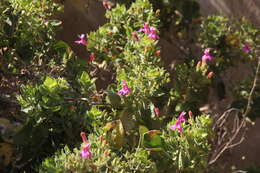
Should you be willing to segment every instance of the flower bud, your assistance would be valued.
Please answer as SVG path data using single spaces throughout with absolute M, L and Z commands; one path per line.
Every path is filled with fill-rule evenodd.
M 70 111 L 74 111 L 76 108 L 76 107 L 72 105 L 72 106 L 69 107 Z
M 111 8 L 111 2 L 110 2 L 106 0 L 105 0 L 101 3 L 103 3 L 103 7 L 107 10 L 110 10 Z
M 109 151 L 105 151 L 104 154 L 106 156 L 108 156 L 110 152 Z
M 87 138 L 85 132 L 81 132 L 80 135 L 82 139 L 83 143 L 87 143 Z
M 190 112 L 189 110 L 188 114 L 190 119 L 194 116 L 191 110 Z
M 160 10 L 158 8 L 155 13 L 157 14 L 155 15 L 159 15 L 160 14 Z
M 158 50 L 154 53 L 158 56 L 160 56 L 161 55 L 161 51 L 159 50 Z
M 212 71 L 208 73 L 207 78 L 210 79 L 213 77 L 214 73 Z
M 132 36 L 135 41 L 139 41 L 139 38 L 136 32 L 132 32 Z
M 157 117 L 161 116 L 160 115 L 160 111 L 158 107 L 154 107 L 154 112 Z

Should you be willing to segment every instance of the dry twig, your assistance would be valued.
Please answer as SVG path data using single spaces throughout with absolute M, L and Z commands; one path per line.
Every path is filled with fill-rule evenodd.
M 233 108 L 229 109 L 222 114 L 221 116 L 216 118 L 213 126 L 213 130 L 216 132 L 216 136 L 214 142 L 216 144 L 215 149 L 214 149 L 209 161 L 208 164 L 211 165 L 217 161 L 224 152 L 225 151 L 234 147 L 240 144 L 244 141 L 245 137 L 246 127 L 246 119 L 251 109 L 252 101 L 254 93 L 255 90 L 259 79 L 260 63 L 260 58 L 259 56 L 255 75 L 252 87 L 250 91 L 249 98 L 248 96 L 247 106 L 244 112 L 238 109 Z

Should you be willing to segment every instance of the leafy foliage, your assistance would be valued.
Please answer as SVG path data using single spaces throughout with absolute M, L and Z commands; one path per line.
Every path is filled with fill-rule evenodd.
M 212 148 L 208 141 L 214 137 L 211 127 L 212 123 L 211 117 L 200 113 L 199 107 L 205 104 L 209 90 L 220 78 L 220 74 L 229 67 L 239 61 L 255 60 L 258 42 L 257 36 L 258 30 L 246 24 L 230 23 L 226 18 L 213 16 L 206 19 L 202 24 L 200 34 L 194 33 L 195 37 L 199 36 L 199 42 L 203 48 L 210 48 L 207 53 L 211 60 L 199 60 L 190 51 L 186 56 L 185 60 L 173 66 L 173 76 L 166 70 L 161 60 L 160 49 L 157 45 L 160 34 L 158 28 L 164 28 L 173 22 L 175 27 L 175 34 L 181 33 L 185 35 L 189 30 L 198 25 L 193 23 L 199 16 L 197 2 L 190 0 L 159 1 L 147 0 L 125 1 L 126 5 L 117 4 L 115 8 L 107 10 L 106 16 L 109 21 L 96 31 L 88 34 L 84 44 L 92 57 L 88 64 L 74 56 L 66 44 L 54 40 L 54 32 L 60 22 L 51 19 L 59 7 L 52 1 L 10 0 L 1 2 L 6 6 L 12 5 L 4 10 L 0 7 L 4 15 L 0 17 L 3 28 L 0 32 L 0 37 L 4 37 L 0 44 L 6 59 L 11 58 L 9 71 L 16 71 L 20 66 L 20 62 L 24 63 L 23 57 L 31 65 L 37 69 L 42 68 L 51 69 L 56 65 L 60 73 L 54 77 L 47 72 L 42 73 L 41 83 L 23 86 L 17 99 L 26 118 L 25 124 L 14 137 L 14 141 L 22 156 L 17 159 L 21 165 L 31 164 L 34 169 L 42 162 L 39 168 L 39 172 L 160 172 L 204 172 L 207 168 L 208 157 Z M 114 79 L 105 90 L 96 91 L 93 68 L 106 70 L 111 67 Z M 80 148 L 78 135 L 83 131 L 88 133 L 88 139 L 84 139 Z M 82 157 L 86 143 L 90 144 L 87 158 Z M 189 118 L 183 114 L 182 119 L 175 117 L 182 111 L 189 111 Z M 249 83 L 235 91 L 247 90 L 244 94 L 248 96 L 248 89 Z M 250 44 L 251 51 L 242 53 L 246 43 Z M 160 8 L 160 13 L 151 7 Z M 28 46 L 25 50 L 20 46 Z M 20 50 L 29 52 L 19 52 Z
M 55 48 L 57 42 L 54 38 L 57 30 L 61 23 L 60 21 L 53 19 L 53 15 L 57 13 L 62 10 L 61 6 L 57 4 L 50 0 L 37 1 L 29 0 L 21 1 L 23 0 L 4 0 L 0 2 L 1 7 L 0 10 L 1 14 L 0 21 L 0 35 L 1 39 L 0 44 L 1 53 L 3 57 L 3 61 L 0 69 L 5 72 L 9 71 L 14 72 L 20 72 L 21 68 L 25 67 L 26 65 L 33 64 L 34 66 L 38 66 L 38 68 L 44 64 L 52 64 L 57 61 L 60 54 L 59 50 Z
M 55 156 L 45 159 L 40 168 L 40 172 L 45 172 L 66 173 L 71 171 L 80 173 L 83 172 L 127 172 L 150 172 L 156 172 L 156 168 L 154 163 L 148 159 L 149 156 L 147 151 L 142 149 L 136 149 L 136 151 L 131 153 L 127 152 L 125 154 L 113 152 L 106 143 L 106 141 L 101 138 L 94 136 L 89 136 L 89 140 L 91 141 L 91 151 L 94 155 L 89 159 L 84 159 L 80 157 L 80 151 L 76 148 L 71 152 L 67 146 L 60 152 L 56 153 Z
M 40 158 L 44 156 L 47 156 L 53 152 L 64 144 L 71 146 L 75 146 L 75 141 L 79 141 L 77 135 L 82 131 L 91 131 L 91 118 L 88 117 L 88 113 L 87 111 L 90 106 L 90 100 L 82 98 L 80 97 L 84 95 L 88 96 L 92 94 L 88 89 L 95 88 L 94 79 L 90 79 L 87 73 L 84 71 L 79 79 L 79 83 L 82 88 L 82 95 L 73 90 L 69 84 L 63 78 L 55 79 L 47 76 L 41 85 L 32 86 L 28 85 L 22 89 L 22 94 L 17 98 L 22 107 L 22 111 L 28 115 L 27 122 L 14 138 L 16 146 L 17 144 L 24 154 L 23 156 L 25 160 L 30 159 Z M 78 102 L 78 100 L 84 100 L 84 102 Z

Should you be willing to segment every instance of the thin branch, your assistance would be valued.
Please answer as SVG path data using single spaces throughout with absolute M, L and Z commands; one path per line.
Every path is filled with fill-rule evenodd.
M 246 110 L 242 114 L 242 118 L 240 121 L 239 115 L 242 112 L 238 109 L 232 108 L 226 111 L 216 120 L 214 126 L 213 124 L 213 129 L 215 130 L 219 130 L 219 129 L 223 130 L 228 117 L 234 112 L 235 114 L 234 116 L 232 130 L 227 129 L 219 135 L 218 134 L 216 138 L 218 145 L 214 151 L 211 158 L 208 163 L 210 165 L 216 162 L 219 158 L 226 150 L 234 147 L 240 144 L 244 141 L 246 129 L 245 130 L 246 118 L 251 110 L 251 106 L 253 97 L 258 81 L 259 72 L 260 66 L 260 58 L 259 56 L 255 75 L 252 87 L 248 98 Z M 242 129 L 243 131 L 239 141 L 234 143 L 241 131 Z
M 244 112 L 243 117 L 246 117 L 250 111 L 251 109 L 251 105 L 253 97 L 254 92 L 257 85 L 258 80 L 258 76 L 260 67 L 260 56 L 258 59 L 257 69 L 256 67 L 256 72 L 252 88 L 251 89 L 248 99 L 247 107 L 245 113 Z

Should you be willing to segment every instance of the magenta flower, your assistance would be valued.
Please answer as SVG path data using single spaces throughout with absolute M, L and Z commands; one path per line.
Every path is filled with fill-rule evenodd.
M 118 91 L 118 94 L 124 96 L 128 95 L 131 91 L 131 90 L 127 85 L 126 81 L 123 81 L 122 88 L 122 89 Z
M 150 28 L 148 23 L 145 23 L 143 28 L 139 29 L 139 32 L 144 32 L 145 34 L 149 34 L 150 32 Z
M 249 53 L 251 50 L 251 48 L 249 44 L 247 43 L 245 43 L 243 49 L 243 50 L 245 53 Z
M 90 63 L 94 60 L 95 60 L 96 56 L 93 54 L 92 53 L 89 57 L 89 59 L 87 63 L 89 64 Z
M 156 32 L 156 28 L 154 27 L 150 27 L 150 33 L 148 35 L 151 39 L 155 40 L 159 39 L 159 37 Z
M 79 36 L 80 40 L 74 41 L 74 43 L 79 44 L 85 45 L 86 46 L 87 45 L 87 41 L 85 40 L 85 36 L 86 35 L 82 34 Z
M 176 128 L 179 132 L 180 133 L 184 132 L 183 131 L 183 129 L 180 122 L 177 121 L 176 124 L 169 127 L 171 130 L 176 130 Z
M 206 61 L 211 61 L 214 57 L 209 54 L 210 50 L 210 48 L 206 48 L 204 51 L 204 55 L 202 57 L 202 61 L 208 62 Z
M 185 117 L 184 117 L 186 113 L 186 112 L 183 111 L 183 113 L 182 111 L 178 118 L 175 124 L 169 127 L 171 130 L 176 130 L 177 129 L 181 134 L 183 131 L 183 127 L 182 129 L 181 123 L 186 122 Z
M 144 32 L 145 34 L 149 36 L 149 38 L 153 39 L 154 40 L 160 39 L 159 38 L 158 34 L 157 36 L 156 28 L 154 27 L 149 27 L 149 24 L 147 23 L 145 23 L 143 28 L 139 29 L 139 32 Z
M 90 143 L 87 143 L 83 148 L 80 154 L 82 158 L 83 158 L 87 159 L 91 157 L 92 153 L 90 151 Z

